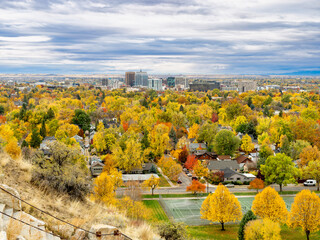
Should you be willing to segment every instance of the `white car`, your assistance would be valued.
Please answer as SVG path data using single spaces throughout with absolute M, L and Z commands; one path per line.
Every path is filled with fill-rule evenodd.
M 305 186 L 316 186 L 316 180 L 307 180 L 303 183 L 304 185 Z
M 187 175 L 188 177 L 192 177 L 192 173 L 189 172 Z

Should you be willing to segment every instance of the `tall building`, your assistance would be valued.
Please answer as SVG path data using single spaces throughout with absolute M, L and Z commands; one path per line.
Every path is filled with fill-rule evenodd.
M 101 85 L 104 86 L 108 86 L 108 79 L 106 78 L 101 80 Z
M 192 91 L 206 91 L 216 89 L 220 89 L 220 83 L 215 81 L 209 80 L 196 80 L 189 84 L 191 92 Z
M 175 77 L 168 77 L 167 79 L 167 83 L 168 87 L 175 87 Z
M 142 72 L 140 69 L 140 72 L 136 72 L 135 75 L 135 84 L 133 85 L 138 86 L 143 86 L 148 87 L 148 74 L 146 72 Z
M 152 89 L 156 91 L 162 91 L 162 79 L 150 79 L 148 80 L 149 84 L 148 86 L 151 90 Z
M 126 72 L 125 75 L 125 81 L 126 85 L 131 86 L 131 87 L 134 86 L 135 82 L 135 72 Z

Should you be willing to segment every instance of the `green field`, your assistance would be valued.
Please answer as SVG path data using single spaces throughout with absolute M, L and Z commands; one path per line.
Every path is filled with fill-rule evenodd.
M 197 240 L 207 240 L 211 239 L 220 240 L 237 240 L 238 232 L 239 225 L 233 224 L 225 225 L 226 231 L 221 231 L 221 226 L 219 225 L 192 226 L 188 226 L 188 232 L 190 236 Z M 281 236 L 283 240 L 301 240 L 306 239 L 305 233 L 298 229 L 293 229 L 289 228 L 285 225 L 284 225 L 282 226 L 281 227 Z M 313 240 L 320 240 L 320 232 L 318 232 L 310 235 L 310 239 Z
M 145 206 L 149 208 L 151 212 L 151 220 L 154 221 L 169 221 L 168 217 L 167 216 L 163 210 L 161 206 L 157 200 L 144 200 L 143 202 Z

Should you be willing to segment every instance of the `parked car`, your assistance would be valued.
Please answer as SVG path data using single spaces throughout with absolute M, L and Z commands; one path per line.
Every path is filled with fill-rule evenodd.
M 303 183 L 305 187 L 306 186 L 316 186 L 316 180 L 309 180 L 311 179 L 307 180 Z
M 224 185 L 228 188 L 234 188 L 234 184 L 229 184 L 231 183 Z
M 182 181 L 180 179 L 176 182 L 179 184 L 182 184 Z
M 188 172 L 190 173 L 187 173 L 188 178 L 189 177 L 192 177 L 192 173 Z
M 184 173 L 185 172 L 188 172 L 188 169 L 187 168 L 183 168 Z

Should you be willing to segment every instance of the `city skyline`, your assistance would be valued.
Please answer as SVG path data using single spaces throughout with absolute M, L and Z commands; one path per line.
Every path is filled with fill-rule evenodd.
M 320 75 L 320 41 L 320 26 L 320 1 L 312 0 L 307 2 L 284 0 L 280 2 L 273 0 L 226 1 L 214 0 L 203 1 L 193 0 L 177 1 L 165 0 L 161 1 L 145 0 L 108 0 L 77 0 L 64 1 L 56 0 L 6 0 L 0 2 L 0 73 L 48 73 L 65 74 L 110 73 L 117 74 L 142 69 L 151 74 L 291 74 Z

